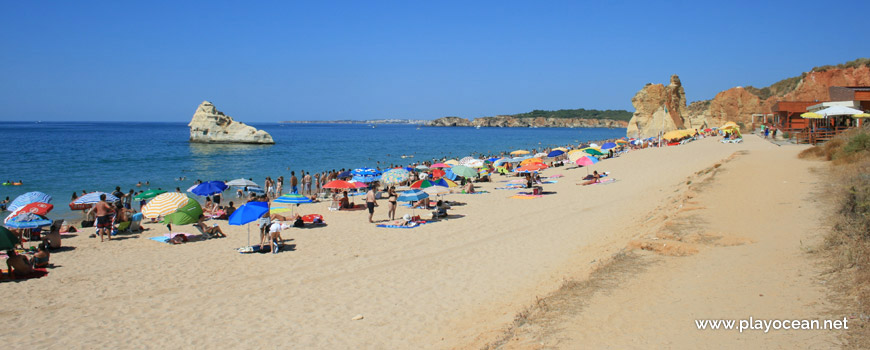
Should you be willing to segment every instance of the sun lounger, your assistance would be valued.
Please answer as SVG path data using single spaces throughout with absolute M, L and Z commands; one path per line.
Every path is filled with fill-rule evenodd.
M 199 225 L 193 225 L 200 233 L 202 238 L 205 239 L 210 239 L 215 237 L 210 234 L 206 233 Z

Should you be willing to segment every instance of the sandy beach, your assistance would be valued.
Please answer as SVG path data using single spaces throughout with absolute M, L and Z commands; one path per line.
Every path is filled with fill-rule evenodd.
M 452 218 L 411 229 L 378 228 L 368 223 L 366 211 L 330 212 L 326 203 L 302 205 L 298 212 L 323 214 L 327 227 L 284 230 L 283 235 L 294 248 L 279 254 L 239 254 L 234 249 L 247 245 L 247 229 L 218 221 L 229 237 L 174 246 L 146 239 L 167 232 L 164 225 L 146 224 L 147 231 L 104 243 L 86 236 L 91 230 L 63 241 L 71 249 L 53 254 L 50 274 L 42 279 L 0 284 L 0 293 L 9 296 L 0 315 L 0 336 L 16 348 L 51 346 L 59 342 L 68 348 L 260 348 L 481 348 L 502 338 L 517 313 L 557 290 L 567 280 L 584 280 L 596 268 L 633 245 L 640 246 L 656 237 L 651 228 L 664 226 L 685 201 L 694 199 L 706 226 L 731 228 L 733 247 L 687 247 L 701 252 L 685 258 L 702 260 L 695 263 L 655 255 L 652 270 L 661 271 L 668 280 L 644 273 L 621 288 L 589 298 L 587 310 L 569 317 L 557 347 L 573 348 L 592 343 L 592 348 L 641 346 L 631 340 L 643 337 L 647 345 L 698 346 L 704 343 L 663 343 L 650 336 L 625 337 L 618 327 L 636 330 L 669 316 L 676 326 L 660 337 L 674 338 L 694 333 L 692 317 L 749 317 L 742 310 L 758 306 L 759 314 L 782 310 L 778 317 L 821 317 L 823 305 L 813 303 L 823 292 L 817 288 L 806 288 L 816 270 L 804 260 L 802 277 L 793 276 L 795 269 L 766 270 L 748 257 L 765 256 L 772 267 L 784 261 L 801 260 L 799 239 L 813 239 L 809 228 L 818 212 L 801 207 L 814 176 L 807 171 L 810 162 L 796 159 L 799 146 L 780 147 L 750 135 L 742 144 L 723 144 L 713 137 L 682 146 L 634 151 L 585 169 L 549 168 L 542 176 L 564 175 L 557 183 L 543 185 L 548 194 L 536 199 L 509 199 L 515 191 L 493 189 L 509 178 L 496 176 L 494 183 L 482 184 L 483 195 L 449 194 L 448 199 L 466 204 L 451 209 Z M 672 303 L 643 308 L 642 297 L 666 299 L 681 291 L 690 305 L 715 304 L 701 312 L 678 312 L 683 305 Z M 616 182 L 591 186 L 574 185 L 591 170 L 609 171 Z M 544 347 L 535 334 L 519 332 L 516 348 Z M 752 345 L 791 348 L 799 338 L 777 337 Z M 719 289 L 709 283 L 730 283 L 734 289 L 746 293 L 703 298 Z M 725 171 L 702 189 L 693 189 L 691 182 L 704 182 L 718 163 Z M 791 193 L 785 200 L 763 190 L 783 181 L 796 185 L 771 188 Z M 730 275 L 754 267 L 764 272 L 745 280 Z M 381 200 L 374 220 L 386 220 L 386 200 Z M 716 333 L 714 340 L 737 339 L 735 346 L 752 341 Z M 755 207 L 738 205 L 754 201 L 755 193 L 767 198 Z M 750 300 L 751 295 L 765 294 L 774 304 Z M 780 219 L 792 217 L 802 218 L 780 227 Z M 194 228 L 181 226 L 173 231 L 195 233 Z M 768 178 L 769 184 L 752 183 L 756 178 Z M 256 240 L 256 226 L 251 224 L 251 240 Z M 412 212 L 400 205 L 398 215 Z M 711 270 L 694 270 L 707 265 L 717 266 Z M 756 289 L 743 288 L 757 282 L 762 284 Z

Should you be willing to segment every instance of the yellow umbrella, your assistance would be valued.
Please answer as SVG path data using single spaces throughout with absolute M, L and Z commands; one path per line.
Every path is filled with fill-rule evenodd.
M 444 164 L 447 164 L 451 166 L 451 167 L 453 166 L 460 165 L 460 164 L 457 160 L 453 159 L 451 159 L 446 161 L 445 160 Z
M 731 127 L 738 127 L 738 126 L 735 122 L 731 121 L 728 122 L 727 122 L 719 128 L 722 129 L 723 129 Z
M 622 144 L 627 144 L 628 142 L 624 140 L 620 139 L 614 142 L 617 142 L 615 143 Z
M 155 197 L 142 208 L 142 214 L 147 218 L 156 218 L 160 216 L 165 216 L 173 213 L 183 206 L 187 204 L 190 198 L 186 194 L 175 192 L 161 194 Z
M 807 112 L 809 113 L 804 113 L 800 115 L 802 118 L 811 119 L 821 119 L 825 118 L 823 115 L 811 112 Z
M 522 160 L 524 161 L 520 162 L 520 166 L 523 166 L 528 164 L 537 163 L 543 163 L 543 161 L 539 158 L 529 158 L 531 159 Z
M 682 129 L 680 130 L 673 130 L 666 133 L 661 137 L 664 139 L 674 139 L 681 138 L 685 136 L 691 135 L 694 131 L 690 130 Z
M 509 153 L 512 155 L 525 155 L 530 153 L 529 151 L 525 150 L 516 150 L 512 152 Z
M 557 147 L 552 149 L 555 150 L 553 151 L 558 150 L 565 152 L 569 152 L 568 151 L 566 148 L 562 147 Z
M 870 113 L 859 113 L 861 114 L 856 114 L 851 117 L 858 118 L 865 118 L 870 117 Z

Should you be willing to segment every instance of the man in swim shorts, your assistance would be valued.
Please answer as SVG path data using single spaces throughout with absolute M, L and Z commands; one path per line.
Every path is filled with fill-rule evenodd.
M 112 208 L 106 201 L 106 193 L 100 195 L 100 200 L 94 207 L 96 218 L 96 222 L 97 232 L 102 242 L 104 241 L 103 234 L 105 233 L 109 240 L 111 240 L 112 216 Z
M 376 198 L 375 197 L 375 193 L 377 185 L 373 183 L 369 190 L 366 194 L 366 205 L 369 212 L 369 222 L 373 224 L 373 219 L 372 221 L 375 206 L 377 206 Z

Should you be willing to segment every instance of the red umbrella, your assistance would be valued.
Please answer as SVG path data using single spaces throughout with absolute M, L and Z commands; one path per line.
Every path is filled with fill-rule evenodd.
M 434 178 L 438 178 L 442 177 L 446 174 L 444 170 L 438 169 L 432 169 L 431 172 L 432 177 Z
M 40 202 L 35 202 L 26 205 L 23 207 L 17 210 L 9 216 L 11 218 L 21 214 L 27 213 L 31 213 L 44 216 L 53 209 L 53 205 L 51 204 Z
M 356 189 L 355 185 L 349 182 L 342 180 L 334 180 L 324 185 L 323 188 L 334 189 Z
M 545 164 L 541 163 L 533 163 L 526 165 L 516 169 L 515 171 L 519 172 L 528 171 L 537 171 L 542 170 L 547 168 L 549 167 Z
M 419 180 L 411 184 L 410 188 L 417 189 L 427 188 L 435 185 L 434 183 L 428 180 Z

